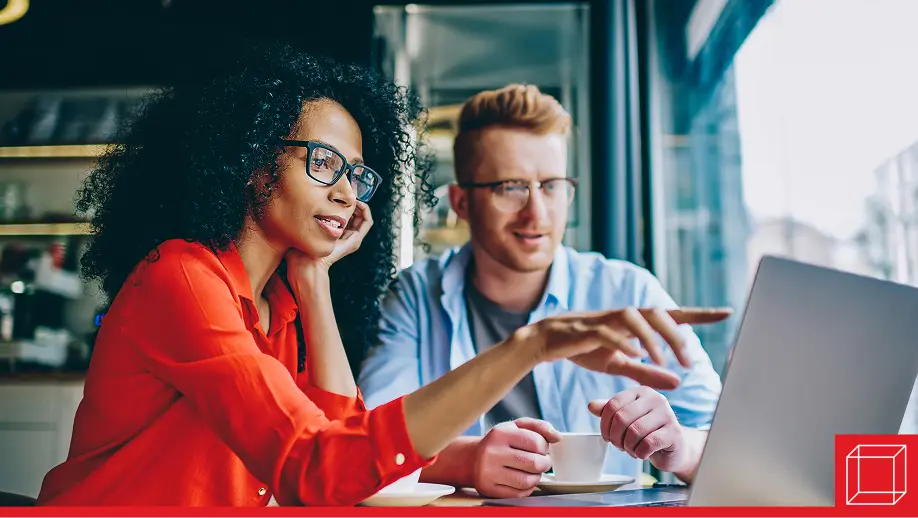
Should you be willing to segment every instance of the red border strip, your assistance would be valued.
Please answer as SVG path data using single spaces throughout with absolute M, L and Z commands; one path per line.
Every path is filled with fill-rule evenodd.
M 907 509 L 885 508 L 785 507 L 616 507 L 511 507 L 472 506 L 468 507 L 291 507 L 245 508 L 131 507 L 44 507 L 0 508 L 0 516 L 35 517 L 59 516 L 64 517 L 115 517 L 126 516 L 149 517 L 239 517 L 258 516 L 281 517 L 306 516 L 349 517 L 418 517 L 422 516 L 445 517 L 556 517 L 609 517 L 623 518 L 627 516 L 642 517 L 752 517 L 756 518 L 775 517 L 857 517 L 862 516 L 901 517 L 910 516 Z

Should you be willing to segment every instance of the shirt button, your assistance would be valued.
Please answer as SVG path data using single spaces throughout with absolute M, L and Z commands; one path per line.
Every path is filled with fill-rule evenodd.
M 401 453 L 398 453 L 395 457 L 395 463 L 400 466 L 404 464 L 405 460 L 405 456 Z
M 258 491 L 257 490 L 259 496 L 264 496 L 267 492 L 266 488 L 259 488 Z

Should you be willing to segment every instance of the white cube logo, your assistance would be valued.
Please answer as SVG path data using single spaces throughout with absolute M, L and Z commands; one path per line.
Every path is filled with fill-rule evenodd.
M 854 447 L 846 457 L 846 505 L 895 505 L 907 493 L 907 480 L 906 476 L 907 466 L 907 450 L 905 445 L 860 444 Z

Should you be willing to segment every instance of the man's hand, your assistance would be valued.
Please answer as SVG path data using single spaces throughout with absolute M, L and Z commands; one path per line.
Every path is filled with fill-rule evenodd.
M 607 402 L 596 400 L 589 402 L 589 411 L 597 416 L 601 417 L 600 430 L 604 439 L 634 458 L 648 460 L 658 469 L 679 474 L 694 470 L 690 466 L 695 464 L 692 453 L 686 444 L 685 431 L 677 419 L 669 403 L 663 395 L 650 388 L 642 386 L 618 394 Z
M 588 370 L 628 377 L 643 385 L 662 390 L 674 389 L 679 386 L 680 378 L 665 367 L 667 363 L 659 338 L 666 342 L 682 367 L 690 368 L 692 364 L 685 337 L 678 327 L 682 324 L 703 324 L 719 322 L 733 314 L 729 308 L 686 308 L 665 310 L 656 308 L 626 308 L 588 313 L 568 313 L 552 316 L 524 327 L 514 333 L 508 341 L 525 349 L 536 350 L 539 363 L 567 359 Z M 652 359 L 652 364 L 635 359 L 648 356 Z
M 482 496 L 493 498 L 516 498 L 528 496 L 536 488 L 543 474 L 551 468 L 551 461 L 548 455 L 549 443 L 558 442 L 562 437 L 548 422 L 527 418 L 521 418 L 512 422 L 502 423 L 492 428 L 479 443 L 475 452 L 473 477 L 475 488 Z

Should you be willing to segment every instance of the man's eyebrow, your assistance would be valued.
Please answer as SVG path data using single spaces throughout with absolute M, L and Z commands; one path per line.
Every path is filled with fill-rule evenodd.
M 319 139 L 312 139 L 312 141 L 323 145 L 337 152 L 343 156 L 344 154 L 338 149 L 334 146 L 327 142 L 323 141 Z M 364 162 L 363 157 L 357 157 L 353 159 L 349 159 L 350 164 L 363 164 Z

